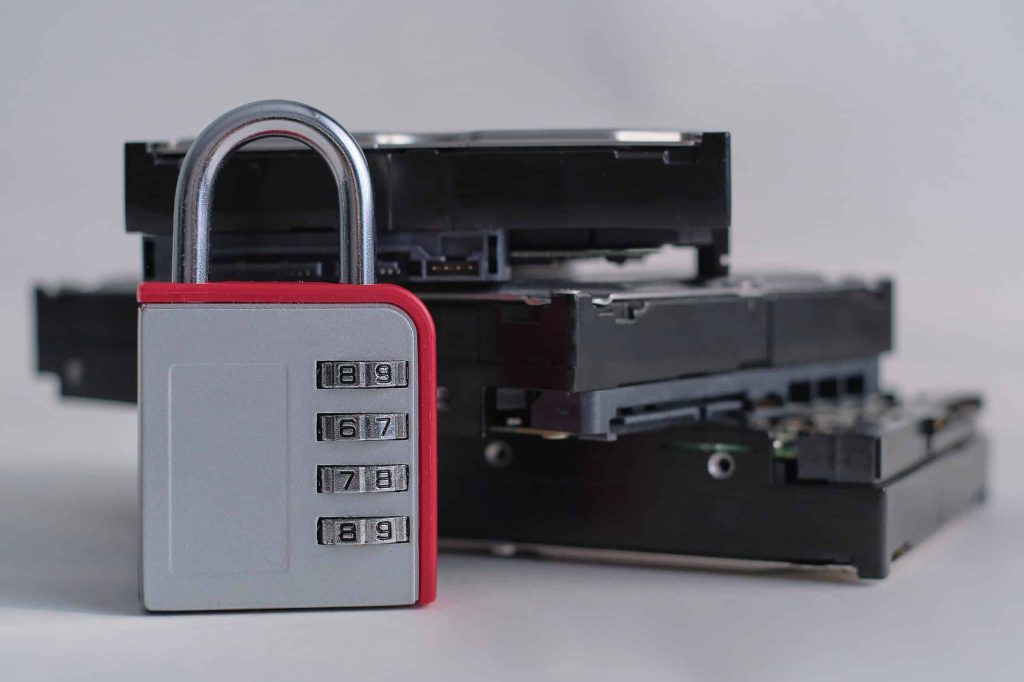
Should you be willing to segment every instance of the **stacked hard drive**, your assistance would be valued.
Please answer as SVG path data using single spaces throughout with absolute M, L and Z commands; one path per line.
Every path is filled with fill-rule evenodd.
M 893 290 L 890 281 L 832 280 L 804 274 L 745 276 L 729 274 L 730 142 L 725 134 L 618 130 L 358 135 L 372 173 L 378 224 L 378 278 L 405 284 L 427 302 L 438 332 L 439 488 L 442 547 L 581 558 L 674 563 L 691 557 L 853 568 L 861 577 L 884 578 L 894 559 L 986 494 L 987 444 L 975 425 L 982 401 L 970 391 L 901 399 L 882 388 L 878 358 L 892 348 Z M 218 181 L 212 248 L 213 280 L 337 280 L 336 193 L 327 167 L 306 147 L 270 140 L 246 146 L 229 160 Z M 59 374 L 64 395 L 135 401 L 135 282 L 91 291 L 41 288 L 37 292 L 39 371 Z M 146 280 L 169 280 L 173 196 L 186 143 L 130 143 L 125 146 L 126 229 L 142 235 L 142 273 Z M 670 247 L 695 249 L 695 268 L 655 273 L 644 263 L 648 254 Z M 597 259 L 624 264 L 623 274 L 583 277 L 577 263 Z

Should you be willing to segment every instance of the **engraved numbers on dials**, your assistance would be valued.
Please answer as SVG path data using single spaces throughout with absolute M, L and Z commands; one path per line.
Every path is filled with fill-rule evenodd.
M 323 465 L 317 467 L 317 493 L 362 493 L 385 492 L 402 492 L 408 490 L 408 465 L 360 465 L 356 466 L 338 465 Z
M 319 412 L 316 416 L 316 440 L 320 442 L 405 441 L 409 439 L 409 414 L 405 412 Z M 378 493 L 404 492 L 409 490 L 409 464 L 324 464 L 316 467 L 316 493 L 323 494 Z M 371 517 L 319 517 L 317 524 L 317 541 L 320 545 L 343 546 L 400 544 L 409 542 L 409 516 L 375 516 Z M 409 361 L 316 361 L 316 389 L 350 389 L 407 388 L 409 384 Z M 335 452 L 367 452 L 364 446 L 353 446 Z
M 317 542 L 321 545 L 350 546 L 363 545 L 396 544 L 409 542 L 408 516 L 392 516 L 390 517 L 322 518 L 318 520 Z
M 408 438 L 408 414 L 404 413 L 318 413 L 317 418 L 317 441 L 338 441 L 353 440 L 357 441 L 390 440 L 404 440 Z
M 376 388 L 400 388 L 408 386 L 408 361 L 317 361 L 316 366 L 317 389 Z

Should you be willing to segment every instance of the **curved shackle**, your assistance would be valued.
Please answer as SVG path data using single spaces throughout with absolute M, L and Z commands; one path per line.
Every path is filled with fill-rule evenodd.
M 356 284 L 372 284 L 375 280 L 375 235 L 373 198 L 369 171 L 364 154 L 353 138 L 331 117 L 305 104 L 282 100 L 265 100 L 243 105 L 222 115 L 205 128 L 190 146 L 182 164 L 176 189 L 173 230 L 172 281 L 203 283 L 209 280 L 209 245 L 215 181 L 226 158 L 239 147 L 254 140 L 271 137 L 283 137 L 300 141 L 318 153 L 328 165 L 337 185 L 340 214 L 340 280 Z

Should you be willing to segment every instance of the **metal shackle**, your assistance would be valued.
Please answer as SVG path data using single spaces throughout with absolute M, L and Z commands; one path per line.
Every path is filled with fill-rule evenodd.
M 203 283 L 209 280 L 210 231 L 216 178 L 226 158 L 239 147 L 254 140 L 271 137 L 283 137 L 300 141 L 315 151 L 326 161 L 337 185 L 340 214 L 340 280 L 356 284 L 372 284 L 375 280 L 375 233 L 373 197 L 369 171 L 364 154 L 353 138 L 331 117 L 307 105 L 283 100 L 266 100 L 243 105 L 224 114 L 207 126 L 191 145 L 183 161 L 176 189 L 173 230 L 172 281 Z

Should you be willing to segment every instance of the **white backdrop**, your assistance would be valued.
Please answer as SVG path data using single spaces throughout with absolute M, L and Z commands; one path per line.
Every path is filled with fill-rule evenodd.
M 85 404 L 57 406 L 52 384 L 32 376 L 30 283 L 68 279 L 88 283 L 138 268 L 139 243 L 122 232 L 122 142 L 192 135 L 214 116 L 241 102 L 270 97 L 304 100 L 332 113 L 349 129 L 441 130 L 545 127 L 671 127 L 730 131 L 733 135 L 733 268 L 793 267 L 836 274 L 891 274 L 897 278 L 897 350 L 886 363 L 886 377 L 898 387 L 965 386 L 982 388 L 991 400 L 987 419 L 995 438 L 995 503 L 1001 519 L 1020 518 L 1022 493 L 1024 294 L 1024 134 L 1024 4 L 1017 2 L 617 2 L 255 2 L 6 2 L 0 3 L 0 295 L 0 396 L 6 415 L 1 417 L 0 476 L 29 508 L 46 513 L 25 486 L 45 485 L 24 472 L 59 470 L 83 458 L 125 486 L 134 456 L 132 411 Z M 26 558 L 0 557 L 0 593 L 22 590 L 20 578 L 62 558 L 41 541 Z M 0 549 L 24 527 L 23 517 L 4 511 Z M 48 603 L 43 587 L 21 605 Z M 66 462 L 57 453 L 78 439 Z

